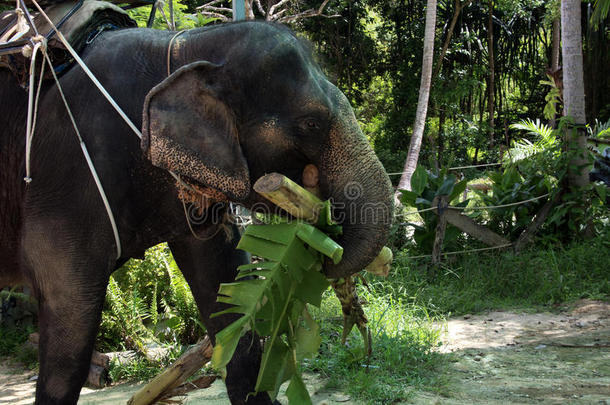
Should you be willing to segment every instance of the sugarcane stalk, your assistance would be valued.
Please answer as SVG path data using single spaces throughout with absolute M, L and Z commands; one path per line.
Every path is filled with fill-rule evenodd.
M 254 190 L 258 193 L 272 202 L 294 217 L 302 219 L 310 223 L 317 223 L 320 211 L 325 206 L 319 198 L 285 176 L 278 173 L 270 173 L 258 179 L 254 185 Z

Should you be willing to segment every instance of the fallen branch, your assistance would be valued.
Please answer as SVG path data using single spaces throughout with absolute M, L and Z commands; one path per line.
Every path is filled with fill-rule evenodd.
M 186 381 L 191 376 L 200 369 L 211 359 L 213 348 L 210 340 L 207 335 L 203 341 L 195 345 L 182 355 L 177 361 L 133 395 L 127 403 L 129 405 L 147 405 L 155 402 Z
M 558 201 L 562 193 L 558 192 L 553 198 L 546 202 L 544 206 L 540 210 L 537 214 L 535 219 L 520 235 L 515 243 L 514 249 L 515 253 L 521 251 L 531 240 L 535 235 L 539 229 L 544 223 L 550 212 L 552 208 Z
M 485 226 L 480 225 L 467 216 L 461 214 L 460 212 L 449 207 L 444 213 L 448 222 L 465 232 L 486 244 L 489 246 L 501 246 L 511 244 L 508 240 L 485 227 Z M 434 207 L 434 212 L 437 213 L 436 207 Z

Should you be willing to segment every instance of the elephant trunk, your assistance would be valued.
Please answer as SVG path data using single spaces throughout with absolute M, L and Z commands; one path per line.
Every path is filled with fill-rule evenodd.
M 330 130 L 329 144 L 325 147 L 319 163 L 320 169 L 320 186 L 322 194 L 332 199 L 335 219 L 343 226 L 343 234 L 337 241 L 344 249 L 343 259 L 337 264 L 326 264 L 326 276 L 333 278 L 345 277 L 364 269 L 378 254 L 387 240 L 393 214 L 393 204 L 391 183 L 383 167 L 360 129 L 351 109 L 346 99 L 339 111 L 339 118 Z

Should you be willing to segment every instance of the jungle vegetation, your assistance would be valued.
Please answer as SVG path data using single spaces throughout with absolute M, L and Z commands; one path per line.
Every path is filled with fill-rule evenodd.
M 412 199 L 404 197 L 389 242 L 397 260 L 388 280 L 365 275 L 369 287 L 358 290 L 368 303 L 366 309 L 377 350 L 368 364 L 380 368 L 373 378 L 360 367 L 359 338 L 354 332 L 355 345 L 340 346 L 340 307 L 330 290 L 325 293 L 321 307 L 311 312 L 322 326 L 322 354 L 304 366 L 350 392 L 356 398 L 389 402 L 408 398 L 409 386 L 438 387 L 434 369 L 442 366 L 442 357 L 433 350 L 443 338 L 433 322 L 449 316 L 499 308 L 540 308 L 581 298 L 610 299 L 607 262 L 610 240 L 607 185 L 594 181 L 578 189 L 566 187 L 571 158 L 566 133 L 576 124 L 569 116 L 564 118 L 559 0 L 442 0 L 437 2 L 432 76 L 417 177 L 419 184 Z M 396 186 L 401 175 L 412 135 L 419 95 L 426 10 L 425 0 L 331 0 L 324 6 L 323 16 L 295 19 L 288 24 L 310 43 L 325 73 L 348 95 L 362 128 Z M 178 348 L 194 343 L 205 334 L 190 293 L 165 244 L 149 250 L 144 261 L 132 260 L 111 278 L 96 349 L 104 351 L 131 349 L 142 353 L 153 344 Z M 430 254 L 437 219 L 436 215 L 410 213 L 431 206 L 426 196 L 448 186 L 458 190 L 453 204 L 464 206 L 495 206 L 538 198 L 526 204 L 468 214 L 510 240 L 516 239 L 548 200 L 557 195 L 556 203 L 529 248 L 518 254 L 508 250 L 458 255 L 446 259 L 431 273 L 429 259 L 412 257 Z M 586 127 L 580 128 L 590 138 L 586 152 L 587 170 L 603 154 L 610 136 L 610 0 L 580 1 L 584 76 L 585 114 Z M 197 9 L 208 1 L 185 0 L 174 3 L 174 27 L 180 29 L 216 23 L 220 19 L 201 14 Z M 481 243 L 449 225 L 442 249 L 456 251 L 480 248 Z M 0 354 L 9 354 L 24 337 L 0 328 Z M 320 7 L 321 0 L 300 0 L 285 3 L 286 15 Z M 150 368 L 142 365 L 142 375 L 137 370 L 115 375 L 136 379 L 150 376 Z M 142 8 L 131 14 L 143 25 L 148 13 Z M 158 13 L 155 28 L 167 29 L 166 18 Z M 454 167 L 489 164 L 497 166 L 448 170 Z M 216 2 L 218 7 L 230 7 L 229 0 Z M 262 18 L 259 7 L 253 7 L 254 17 Z M 266 10 L 280 1 L 266 0 Z

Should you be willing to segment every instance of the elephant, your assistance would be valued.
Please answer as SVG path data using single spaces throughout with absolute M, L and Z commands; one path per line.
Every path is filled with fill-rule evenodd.
M 132 257 L 141 257 L 147 248 L 166 241 L 192 292 L 211 339 L 235 318 L 229 316 L 209 317 L 225 307 L 216 301 L 219 284 L 233 281 L 238 266 L 249 261 L 247 253 L 235 249 L 240 234 L 225 215 L 204 215 L 209 212 L 225 212 L 231 203 L 255 209 L 275 207 L 253 191 L 253 182 L 266 173 L 279 172 L 301 183 L 304 167 L 316 167 L 315 181 L 322 198 L 333 201 L 333 213 L 344 229 L 337 241 L 345 250 L 340 263 L 326 263 L 324 270 L 328 278 L 340 278 L 362 270 L 374 259 L 387 239 L 393 210 L 392 187 L 386 172 L 360 129 L 347 97 L 325 77 L 308 44 L 287 28 L 268 22 L 247 21 L 196 28 L 179 34 L 136 27 L 101 33 L 82 53 L 82 59 L 135 126 L 142 129 L 142 140 L 132 132 L 77 64 L 61 74 L 60 85 L 105 192 L 121 240 L 117 243 L 105 206 L 88 166 L 56 83 L 43 81 L 30 157 L 31 183 L 24 182 L 27 95 L 7 69 L 0 69 L 0 165 L 0 286 L 20 283 L 30 285 L 39 304 L 40 364 L 36 390 L 36 404 L 76 403 L 87 373 L 110 274 Z M 271 404 L 268 393 L 253 394 L 262 350 L 252 335 L 243 336 L 227 369 L 225 384 L 232 404 Z M 179 196 L 184 189 L 201 191 L 205 203 L 194 205 Z M 192 219 L 191 211 L 200 213 L 198 222 Z

